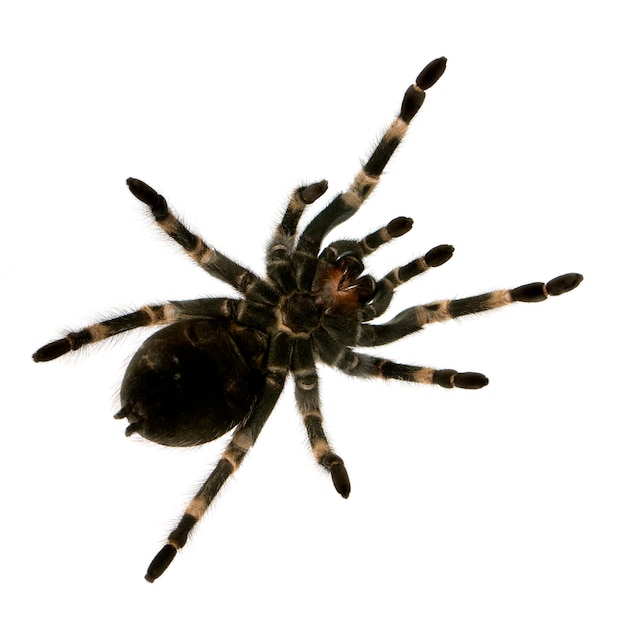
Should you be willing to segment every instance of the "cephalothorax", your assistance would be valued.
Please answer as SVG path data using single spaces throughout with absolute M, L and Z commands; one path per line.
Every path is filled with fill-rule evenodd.
M 297 234 L 302 211 L 326 192 L 327 182 L 323 181 L 295 189 L 267 250 L 265 279 L 226 257 L 187 229 L 170 211 L 165 199 L 144 182 L 131 178 L 127 180 L 130 191 L 150 208 L 157 224 L 207 272 L 234 287 L 243 298 L 205 298 L 145 306 L 134 312 L 99 322 L 44 346 L 33 355 L 34 361 L 48 361 L 86 345 L 141 326 L 166 325 L 144 342 L 128 366 L 121 388 L 121 407 L 115 417 L 128 419 L 127 436 L 134 433 L 167 446 L 191 446 L 211 441 L 233 429 L 233 436 L 216 466 L 188 506 L 178 524 L 148 568 L 146 579 L 152 582 L 165 571 L 228 477 L 237 469 L 258 436 L 279 397 L 289 373 L 294 377 L 296 400 L 316 461 L 329 471 L 336 490 L 346 499 L 351 488 L 344 461 L 334 452 L 323 430 L 316 360 L 354 376 L 392 379 L 477 390 L 489 382 L 483 374 L 402 364 L 352 349 L 389 344 L 432 323 L 501 307 L 517 301 L 534 302 L 575 289 L 583 278 L 580 274 L 568 273 L 543 284 L 539 282 L 455 300 L 445 300 L 408 308 L 384 324 L 369 323 L 387 310 L 396 288 L 422 272 L 445 263 L 453 255 L 452 245 L 440 245 L 377 280 L 364 273 L 363 259 L 385 243 L 410 231 L 413 220 L 401 216 L 360 240 L 336 240 L 321 250 L 323 240 L 330 231 L 353 215 L 376 186 L 387 163 L 425 99 L 425 93 L 443 74 L 447 60 L 440 58 L 429 63 L 406 92 L 398 114 L 347 191 L 339 194 Z

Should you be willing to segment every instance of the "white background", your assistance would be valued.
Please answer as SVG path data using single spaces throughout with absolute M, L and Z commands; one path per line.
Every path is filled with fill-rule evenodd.
M 617 1 L 329 2 L 309 2 L 25 2 L 5 4 L 0 17 L 2 229 L 2 523 L 1 623 L 240 624 L 624 624 L 626 620 L 626 483 L 622 301 L 624 179 L 624 46 Z M 451 262 L 404 287 L 391 310 L 444 297 L 459 297 L 578 271 L 586 276 L 578 290 L 559 298 L 434 327 L 378 352 L 404 362 L 485 372 L 492 383 L 481 391 L 430 389 L 407 384 L 358 381 L 321 369 L 327 428 L 353 479 L 353 495 L 344 502 L 313 462 L 289 385 L 256 446 L 166 574 L 152 586 L 143 581 L 144 570 L 222 449 L 221 441 L 196 450 L 169 450 L 122 435 L 125 425 L 112 419 L 124 365 L 144 336 L 139 333 L 49 364 L 33 364 L 30 353 L 66 330 L 151 302 L 231 293 L 164 239 L 125 187 L 126 176 L 141 177 L 162 192 L 189 225 L 220 249 L 261 272 L 265 242 L 292 187 L 326 177 L 331 182 L 328 199 L 347 185 L 397 109 L 405 90 L 428 60 L 445 54 L 449 60 L 447 72 L 433 90 L 374 196 L 337 236 L 361 236 L 400 214 L 415 218 L 414 231 L 371 258 L 370 271 L 377 276 L 442 242 L 456 245 Z

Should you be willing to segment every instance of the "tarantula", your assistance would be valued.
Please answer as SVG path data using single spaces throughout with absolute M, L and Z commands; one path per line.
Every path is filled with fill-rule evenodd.
M 538 302 L 576 288 L 583 277 L 573 272 L 550 280 L 455 300 L 445 300 L 407 309 L 384 324 L 369 323 L 386 311 L 397 287 L 430 268 L 440 266 L 451 258 L 454 247 L 442 244 L 377 280 L 364 273 L 363 259 L 385 243 L 410 231 L 413 220 L 401 216 L 360 240 L 336 240 L 320 251 L 324 237 L 336 226 L 354 215 L 376 186 L 385 167 L 425 99 L 425 91 L 434 85 L 446 69 L 445 57 L 429 62 L 406 92 L 398 114 L 347 191 L 339 194 L 297 234 L 301 213 L 327 190 L 326 180 L 295 189 L 267 250 L 265 279 L 226 257 L 187 229 L 169 209 L 165 198 L 139 179 L 126 180 L 131 193 L 149 207 L 157 224 L 191 256 L 205 271 L 235 288 L 243 298 L 206 298 L 153 305 L 87 327 L 41 347 L 33 356 L 35 361 L 50 361 L 80 347 L 141 326 L 166 325 L 143 343 L 128 365 L 121 387 L 121 408 L 114 417 L 128 419 L 127 436 L 136 433 L 147 439 L 168 446 L 193 446 L 209 442 L 234 429 L 231 439 L 216 466 L 187 507 L 174 531 L 148 567 L 146 578 L 151 583 L 165 571 L 226 480 L 237 469 L 259 435 L 281 393 L 288 375 L 294 376 L 296 400 L 316 461 L 329 472 L 336 491 L 346 499 L 350 494 L 350 482 L 343 460 L 335 453 L 324 433 L 316 361 L 331 365 L 352 376 L 400 380 L 477 390 L 489 382 L 483 374 L 403 364 L 354 351 L 353 347 L 385 345 L 422 329 L 427 324 L 493 309 L 515 302 Z

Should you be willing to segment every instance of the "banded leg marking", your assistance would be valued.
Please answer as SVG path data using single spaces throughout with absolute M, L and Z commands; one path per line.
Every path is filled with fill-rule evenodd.
M 37 350 L 32 356 L 34 362 L 41 362 L 53 360 L 71 351 L 77 350 L 89 344 L 104 340 L 115 335 L 140 327 L 161 324 L 166 324 L 176 320 L 178 316 L 175 306 L 171 304 L 145 306 L 138 310 L 121 316 L 99 322 L 77 331 L 68 333 L 65 337 L 47 344 Z
M 454 387 L 470 389 L 480 388 L 488 384 L 488 380 L 483 374 L 472 372 L 465 372 L 461 373 L 451 369 L 436 369 L 428 367 L 398 363 L 382 358 L 356 352 L 344 346 L 338 341 L 324 328 L 320 328 L 313 334 L 316 351 L 322 361 L 345 372 L 346 374 L 359 377 L 371 378 L 394 379 L 425 384 L 433 384 L 448 388 Z
M 458 372 L 452 369 L 441 369 L 398 363 L 379 357 L 358 353 L 346 348 L 336 366 L 347 374 L 362 377 L 373 377 L 385 379 L 393 379 L 424 384 L 433 384 L 448 388 L 478 389 L 488 384 L 488 379 L 482 374 L 474 372 Z
M 313 453 L 318 463 L 329 471 L 336 490 L 342 497 L 347 498 L 350 492 L 350 483 L 348 474 L 343 461 L 333 450 L 323 429 L 323 420 L 320 403 L 319 390 L 319 382 L 312 351 L 307 340 L 295 340 L 292 367 L 295 384 L 295 396 Z
M 386 225 L 359 240 L 353 239 L 338 240 L 331 243 L 323 250 L 319 256 L 320 259 L 329 263 L 333 263 L 342 255 L 347 254 L 361 259 L 371 254 L 384 244 L 407 233 L 411 230 L 413 223 L 411 218 L 403 217 L 399 217 L 392 220 Z
M 181 548 L 185 545 L 191 532 L 230 475 L 236 470 L 245 455 L 245 451 L 238 448 L 231 442 L 213 471 L 187 507 L 176 528 L 170 533 L 167 543 L 156 555 L 148 568 L 145 578 L 148 582 L 152 582 L 163 574 Z
M 375 299 L 363 309 L 363 320 L 368 321 L 377 317 L 386 311 L 393 297 L 394 290 L 412 278 L 426 271 L 431 268 L 441 266 L 451 258 L 454 251 L 453 245 L 442 244 L 428 251 L 425 255 L 413 260 L 405 265 L 395 268 L 376 283 Z
M 35 362 L 41 362 L 53 360 L 71 351 L 78 350 L 86 345 L 107 339 L 121 333 L 141 327 L 168 324 L 184 319 L 196 317 L 206 318 L 215 317 L 234 319 L 242 307 L 242 301 L 228 298 L 216 298 L 182 301 L 173 301 L 160 305 L 147 305 L 136 311 L 90 325 L 78 331 L 68 333 L 65 337 L 45 345 L 36 351 L 32 357 Z M 269 316 L 265 316 L 269 321 Z
M 291 196 L 281 222 L 276 230 L 275 237 L 281 240 L 290 240 L 293 248 L 293 243 L 301 216 L 307 206 L 313 203 L 323 195 L 328 190 L 328 181 L 323 180 L 312 184 L 295 189 Z
M 267 250 L 266 261 L 268 278 L 286 294 L 296 288 L 295 272 L 292 264 L 291 255 L 294 245 L 298 225 L 302 214 L 307 205 L 311 204 L 327 191 L 328 181 L 324 180 L 313 184 L 295 189 L 291 196 L 281 222 L 277 227 Z
M 424 305 L 412 307 L 403 311 L 387 323 L 378 325 L 363 324 L 361 334 L 355 345 L 372 347 L 387 344 L 421 329 L 427 324 L 445 321 L 466 315 L 476 314 L 506 306 L 515 302 L 541 302 L 549 296 L 557 296 L 573 289 L 579 285 L 582 280 L 581 274 L 565 274 L 545 283 L 535 282 L 512 289 L 498 290 L 461 299 L 443 300 Z
M 445 70 L 446 59 L 442 57 L 428 64 L 417 77 L 415 84 L 410 86 L 405 93 L 398 116 L 392 123 L 377 145 L 366 163 L 355 177 L 349 189 L 335 197 L 327 207 L 314 218 L 304 230 L 297 247 L 298 251 L 318 256 L 322 240 L 334 227 L 348 219 L 357 211 L 376 186 L 387 163 L 405 135 L 409 124 L 424 102 L 426 90 L 438 80 Z M 308 289 L 313 278 L 311 270 L 302 273 L 298 286 L 304 289 Z
M 232 286 L 246 297 L 273 304 L 278 301 L 278 293 L 251 271 L 233 261 L 215 249 L 207 245 L 200 237 L 189 231 L 169 209 L 165 198 L 144 182 L 133 178 L 127 178 L 127 184 L 132 194 L 138 199 L 148 205 L 157 223 L 163 231 L 181 246 L 194 261 L 208 273 Z
M 277 334 L 269 346 L 266 382 L 257 403 L 249 419 L 238 426 L 230 442 L 213 471 L 189 504 L 176 527 L 169 536 L 166 545 L 159 551 L 150 564 L 145 577 L 148 582 L 152 582 L 163 574 L 181 548 L 185 545 L 192 530 L 202 517 L 226 481 L 239 467 L 248 451 L 254 444 L 281 394 L 288 371 L 281 363 L 289 363 L 292 345 L 290 338 L 283 334 Z

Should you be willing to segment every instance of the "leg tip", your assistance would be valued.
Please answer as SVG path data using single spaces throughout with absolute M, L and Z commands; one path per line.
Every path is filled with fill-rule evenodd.
M 168 213 L 168 208 L 165 199 L 155 190 L 144 182 L 138 179 L 133 178 L 129 178 L 125 181 L 131 193 L 140 201 L 149 206 L 155 218 L 164 218 Z
M 464 372 L 460 373 L 455 370 L 448 369 L 442 370 L 435 370 L 433 374 L 433 383 L 445 388 L 479 389 L 487 385 L 489 382 L 488 378 L 483 374 L 474 372 Z
M 351 486 L 348 474 L 343 461 L 339 456 L 333 453 L 331 453 L 324 456 L 320 463 L 323 466 L 329 469 L 330 471 L 333 484 L 336 490 L 344 499 L 348 498 L 351 490 Z
M 392 220 L 387 224 L 386 228 L 389 236 L 393 238 L 397 238 L 405 234 L 410 231 L 413 225 L 413 219 L 406 217 L 399 217 Z
M 453 383 L 455 388 L 472 389 L 479 389 L 487 385 L 489 381 L 487 377 L 480 373 L 472 372 L 466 372 L 462 373 L 458 373 L 453 376 Z
M 447 60 L 445 57 L 441 57 L 432 61 L 421 71 L 416 80 L 416 86 L 423 90 L 429 89 L 431 87 L 437 82 L 444 72 L 446 68 Z
M 70 341 L 66 338 L 64 338 L 47 344 L 36 351 L 32 356 L 33 360 L 36 362 L 44 362 L 53 360 L 69 352 L 72 348 Z
M 177 552 L 177 548 L 171 544 L 166 544 L 154 558 L 149 567 L 145 576 L 145 580 L 151 583 L 162 575 L 163 573 L 171 563 Z
M 447 262 L 452 256 L 454 252 L 454 248 L 452 245 L 444 244 L 431 249 L 424 257 L 426 264 L 430 267 L 437 267 Z
M 583 281 L 583 275 L 576 273 L 571 273 L 562 275 L 551 280 L 546 284 L 546 289 L 549 295 L 554 296 L 568 292 L 576 288 Z
M 126 179 L 126 183 L 131 193 L 137 197 L 141 200 L 143 196 L 149 190 L 153 192 L 155 191 L 142 181 L 135 178 L 130 177 Z
M 302 199 L 305 204 L 311 204 L 314 202 L 326 192 L 328 188 L 328 181 L 323 180 L 309 185 L 308 185 L 299 189 L 299 193 Z
M 334 486 L 337 492 L 345 499 L 349 497 L 351 490 L 351 484 L 345 467 L 343 466 L 336 466 L 331 470 L 331 474 Z

